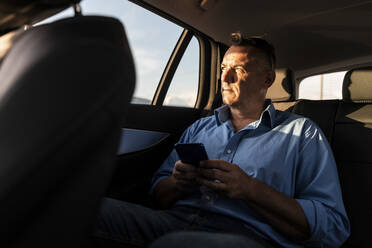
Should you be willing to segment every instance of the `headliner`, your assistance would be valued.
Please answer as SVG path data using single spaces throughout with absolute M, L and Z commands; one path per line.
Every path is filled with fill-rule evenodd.
M 307 1 L 289 0 L 283 1 L 267 0 L 156 0 L 144 0 L 145 2 L 207 35 L 219 42 L 229 45 L 229 33 L 239 31 L 248 36 L 263 36 L 275 46 L 278 59 L 278 67 L 288 67 L 296 71 L 297 77 L 307 76 L 316 73 L 350 68 L 370 63 L 372 59 L 372 1 L 354 0 L 345 0 L 329 1 L 319 0 Z
M 4 34 L 11 30 L 16 29 L 25 24 L 31 25 L 46 18 L 59 12 L 68 7 L 73 3 L 77 3 L 81 0 L 32 0 L 34 1 L 26 0 L 1 0 L 0 5 L 0 33 Z

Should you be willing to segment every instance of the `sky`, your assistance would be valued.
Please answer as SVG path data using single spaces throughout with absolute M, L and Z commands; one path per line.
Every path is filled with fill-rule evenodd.
M 81 5 L 83 15 L 101 15 L 114 17 L 120 20 L 124 25 L 133 55 L 135 61 L 137 82 L 134 96 L 147 99 L 151 101 L 164 69 L 177 41 L 183 30 L 183 28 L 136 5 L 126 0 L 82 0 Z M 197 39 L 193 38 L 182 59 L 173 79 L 172 83 L 165 100 L 165 105 L 184 106 L 193 106 L 196 99 L 199 74 L 199 47 Z M 343 76 L 346 72 L 342 72 L 329 75 L 323 77 L 323 99 L 340 98 Z M 320 95 L 320 76 L 314 76 L 306 79 L 300 83 L 299 97 L 303 99 L 319 99 Z M 43 23 L 49 22 L 74 15 L 72 7 L 42 22 Z
M 133 55 L 135 61 L 137 82 L 134 96 L 152 100 L 156 89 L 164 69 L 173 50 L 183 30 L 183 28 L 136 5 L 126 0 L 82 0 L 81 5 L 83 15 L 101 15 L 114 17 L 120 20 L 124 25 Z M 175 105 L 182 105 L 193 106 L 196 98 L 199 74 L 199 47 L 197 39 L 193 38 L 182 59 L 173 80 L 174 84 L 170 87 L 164 104 Z M 74 15 L 72 7 L 42 22 L 45 23 Z

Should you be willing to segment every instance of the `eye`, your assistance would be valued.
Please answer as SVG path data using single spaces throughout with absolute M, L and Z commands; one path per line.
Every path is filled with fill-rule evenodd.
M 235 70 L 237 73 L 241 73 L 242 74 L 246 73 L 246 70 L 242 67 L 236 67 Z

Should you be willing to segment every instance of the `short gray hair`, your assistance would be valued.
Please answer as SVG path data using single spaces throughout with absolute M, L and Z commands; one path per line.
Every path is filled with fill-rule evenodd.
M 268 42 L 264 39 L 259 37 L 251 37 L 245 38 L 240 32 L 236 32 L 231 34 L 231 41 L 232 45 L 237 46 L 246 46 L 253 47 L 261 51 L 264 58 L 267 62 L 271 70 L 275 70 L 276 61 L 275 50 L 273 46 Z

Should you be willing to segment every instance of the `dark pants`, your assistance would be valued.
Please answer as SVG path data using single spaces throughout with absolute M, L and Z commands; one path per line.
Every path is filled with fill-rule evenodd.
M 266 247 L 273 247 L 265 240 L 259 237 L 245 227 L 240 221 L 226 216 L 203 211 L 199 209 L 190 207 L 175 207 L 169 210 L 154 210 L 137 205 L 112 199 L 106 198 L 102 201 L 100 214 L 98 218 L 96 228 L 93 234 L 94 247 L 145 247 L 163 235 L 173 232 L 177 232 L 176 236 L 178 240 L 181 236 L 190 241 L 190 246 L 187 246 L 187 242 L 183 242 L 182 246 L 177 245 L 176 247 L 206 247 L 205 243 L 212 242 L 222 244 L 217 240 L 229 240 L 228 248 L 233 247 L 253 247 L 257 248 Z M 160 245 L 155 243 L 155 247 L 173 247 L 174 236 L 168 235 L 159 240 Z M 241 244 L 246 242 L 247 246 L 234 246 L 237 244 Z M 223 247 L 213 245 L 210 247 Z

